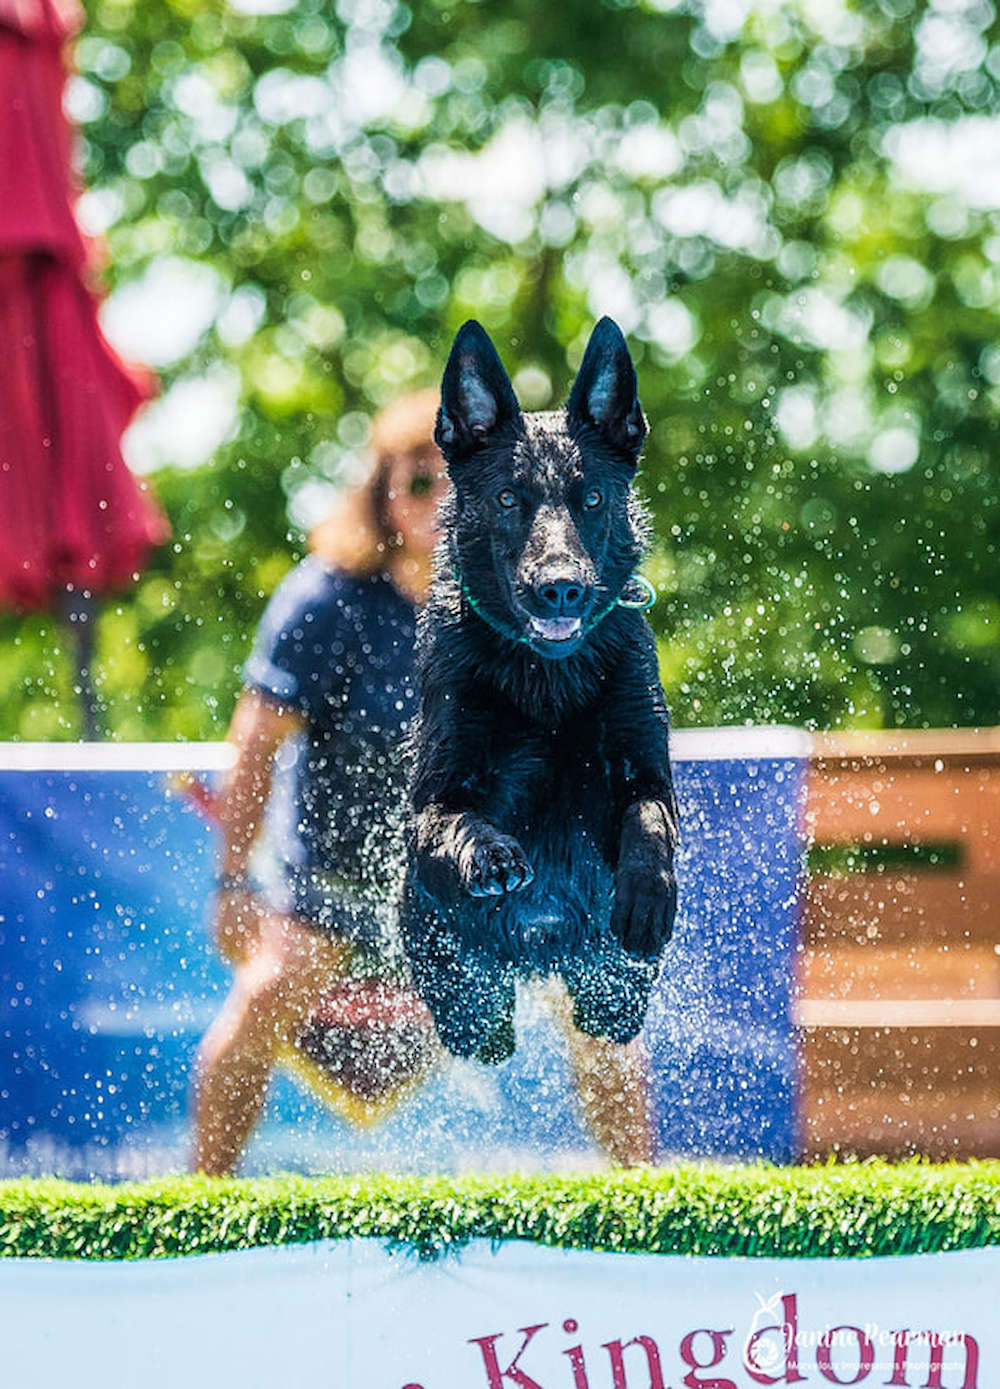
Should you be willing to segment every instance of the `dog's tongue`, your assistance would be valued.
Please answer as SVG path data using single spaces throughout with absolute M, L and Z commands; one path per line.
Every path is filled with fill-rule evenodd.
M 546 619 L 531 617 L 531 623 L 532 629 L 535 634 L 549 641 L 562 641 L 567 640 L 576 635 L 580 627 L 580 619 L 573 617 L 554 618 Z

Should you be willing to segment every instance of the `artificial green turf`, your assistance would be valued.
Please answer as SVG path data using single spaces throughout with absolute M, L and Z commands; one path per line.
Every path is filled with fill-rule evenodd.
M 76 1184 L 51 1179 L 0 1181 L 0 1256 L 90 1259 L 166 1257 L 335 1238 L 376 1237 L 432 1257 L 476 1238 L 530 1240 L 541 1244 L 600 1250 L 748 1256 L 862 1256 L 940 1251 L 1000 1244 L 1000 1161 L 961 1164 L 867 1163 L 812 1167 L 689 1165 L 606 1175 L 402 1178 L 381 1176 L 228 1180 L 188 1176 L 119 1186 Z

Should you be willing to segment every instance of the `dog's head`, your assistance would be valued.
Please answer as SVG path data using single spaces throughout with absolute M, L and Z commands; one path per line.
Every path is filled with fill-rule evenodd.
M 643 550 L 643 516 L 630 489 L 647 426 L 638 400 L 635 369 L 620 329 L 605 317 L 595 327 L 564 410 L 524 415 L 490 338 L 478 322 L 469 320 L 458 332 L 445 370 L 435 438 L 446 460 L 455 491 L 448 542 L 450 559 L 467 599 L 486 621 L 510 640 L 526 643 L 541 656 L 559 658 L 572 654 L 617 601 Z

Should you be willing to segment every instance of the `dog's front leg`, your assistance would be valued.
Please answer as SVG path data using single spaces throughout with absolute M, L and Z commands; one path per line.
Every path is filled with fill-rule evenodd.
M 533 880 L 534 873 L 519 842 L 511 836 L 502 833 L 486 820 L 468 811 L 449 811 L 432 802 L 419 812 L 416 819 L 415 845 L 418 874 L 433 896 L 446 900 L 457 895 L 498 896 L 525 886 Z
M 469 896 L 490 897 L 517 890 L 532 881 L 534 872 L 518 840 L 498 830 L 488 817 L 494 777 L 489 754 L 493 741 L 493 715 L 488 702 L 467 689 L 425 678 L 422 718 L 417 738 L 416 774 L 412 792 L 414 818 L 411 844 L 417 877 L 429 893 L 443 903 Z M 447 674 L 451 662 L 442 659 L 437 666 Z
M 676 822 L 667 803 L 659 799 L 641 799 L 630 804 L 623 814 L 618 865 L 615 877 L 615 896 L 611 922 L 612 931 L 631 954 L 655 959 L 671 937 L 676 909 L 677 891 L 674 870 L 674 846 L 676 842 Z
M 619 845 L 611 929 L 628 951 L 644 958 L 657 958 L 671 937 L 678 899 L 673 859 L 678 838 L 678 815 L 668 751 L 669 723 L 657 672 L 655 647 L 650 631 L 643 622 L 630 649 L 630 659 L 622 662 L 608 700 L 607 733 L 616 767 L 621 812 Z

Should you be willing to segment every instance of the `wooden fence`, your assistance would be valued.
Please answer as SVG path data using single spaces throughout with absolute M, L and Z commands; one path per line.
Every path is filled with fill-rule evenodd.
M 798 1015 L 801 1043 L 801 1145 L 803 1156 L 923 1153 L 933 1157 L 1000 1156 L 1000 729 L 825 736 L 816 743 L 807 813 L 813 843 L 800 949 Z

